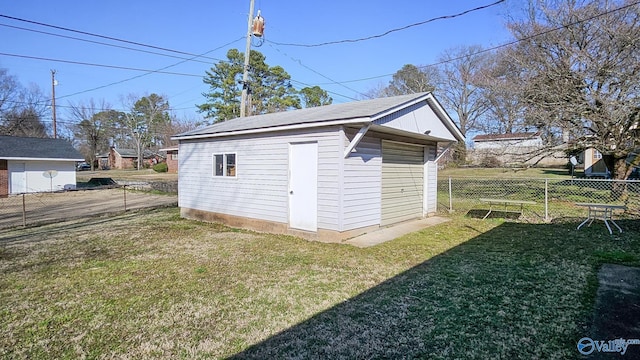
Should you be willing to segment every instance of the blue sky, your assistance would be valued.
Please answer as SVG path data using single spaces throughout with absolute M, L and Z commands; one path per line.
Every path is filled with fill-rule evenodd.
M 80 1 L 5 0 L 0 3 L 0 14 L 8 16 L 191 54 L 207 54 L 201 58 L 185 61 L 193 56 L 95 37 L 11 19 L 0 17 L 0 53 L 20 56 L 0 55 L 0 67 L 7 68 L 23 85 L 36 84 L 49 96 L 51 92 L 51 69 L 56 69 L 58 117 L 59 121 L 70 121 L 64 107 L 93 99 L 97 103 L 104 101 L 116 109 L 123 109 L 121 98 L 130 94 L 138 96 L 156 93 L 166 96 L 176 115 L 196 120 L 199 116 L 194 106 L 203 102 L 202 94 L 208 87 L 201 81 L 205 73 L 217 60 L 225 60 L 228 49 L 237 48 L 244 53 L 250 0 L 138 1 L 134 0 Z M 265 54 L 268 65 L 280 65 L 291 75 L 295 88 L 318 85 L 329 91 L 336 104 L 363 98 L 361 94 L 379 85 L 388 83 L 392 75 L 405 64 L 424 65 L 434 63 L 446 49 L 469 45 L 495 46 L 508 41 L 511 37 L 505 27 L 506 16 L 513 11 L 513 2 L 506 2 L 452 19 L 439 20 L 397 32 L 372 40 L 316 47 L 299 47 L 278 45 L 274 43 L 316 44 L 324 42 L 367 37 L 437 17 L 456 14 L 466 10 L 490 4 L 497 0 L 459 0 L 439 1 L 425 0 L 365 1 L 353 0 L 312 2 L 296 0 L 255 0 L 255 11 L 259 9 L 266 21 L 264 43 L 255 49 Z M 172 75 L 24 58 L 24 56 L 150 70 L 164 69 Z M 46 34 L 42 32 L 115 45 L 111 46 Z

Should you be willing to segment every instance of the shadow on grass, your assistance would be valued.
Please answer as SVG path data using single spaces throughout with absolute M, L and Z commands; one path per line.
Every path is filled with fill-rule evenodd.
M 579 356 L 575 345 L 579 339 L 589 335 L 589 326 L 597 285 L 596 270 L 604 261 L 600 256 L 604 250 L 638 254 L 640 240 L 630 233 L 610 235 L 595 227 L 575 232 L 576 223 L 548 224 L 528 224 L 505 222 L 497 227 L 428 260 L 364 292 L 281 332 L 234 355 L 231 359 L 254 359 L 315 358 L 324 359 L 418 358 L 575 358 Z M 420 240 L 395 239 L 419 250 Z M 635 256 L 626 260 L 637 264 L 640 260 Z
M 554 175 L 558 176 L 562 175 L 564 176 L 571 175 L 571 170 L 565 169 L 544 169 L 541 173 L 548 175 Z M 574 170 L 574 176 L 578 176 L 578 170 Z M 582 173 L 582 171 L 579 172 Z

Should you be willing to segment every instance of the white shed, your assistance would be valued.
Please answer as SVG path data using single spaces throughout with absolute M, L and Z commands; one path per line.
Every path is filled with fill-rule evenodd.
M 76 163 L 84 160 L 81 154 L 67 141 L 60 139 L 5 136 L 0 136 L 0 196 L 11 194 L 54 191 L 66 189 L 76 189 Z
M 457 141 L 464 141 L 464 136 L 431 93 L 409 95 L 318 107 L 235 119 L 174 136 L 179 141 L 179 206 L 183 217 L 221 222 L 234 226 L 269 232 L 286 233 L 324 241 L 338 241 L 388 225 L 433 214 L 437 208 L 436 190 L 438 150 Z

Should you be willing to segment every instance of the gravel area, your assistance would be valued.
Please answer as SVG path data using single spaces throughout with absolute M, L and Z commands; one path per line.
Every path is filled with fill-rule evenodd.
M 177 206 L 177 194 L 163 195 L 151 194 L 147 192 L 133 191 L 122 188 L 110 188 L 67 192 L 15 195 L 0 199 L 0 228 L 5 228 L 25 225 L 29 226 L 65 220 L 104 215 L 146 208 Z

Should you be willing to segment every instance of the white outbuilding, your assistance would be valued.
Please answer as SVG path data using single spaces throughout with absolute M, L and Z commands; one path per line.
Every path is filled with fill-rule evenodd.
M 437 160 L 440 152 L 455 142 L 466 139 L 431 92 L 317 107 L 234 119 L 177 135 L 173 138 L 179 141 L 179 206 L 183 217 L 208 221 L 218 221 L 233 226 L 274 233 L 286 233 L 323 241 L 339 241 L 385 226 L 434 214 L 437 209 Z
M 5 136 L 0 136 L 0 196 L 6 196 L 10 194 L 57 191 L 76 188 L 76 163 L 84 160 L 83 156 L 67 141 L 60 139 Z

